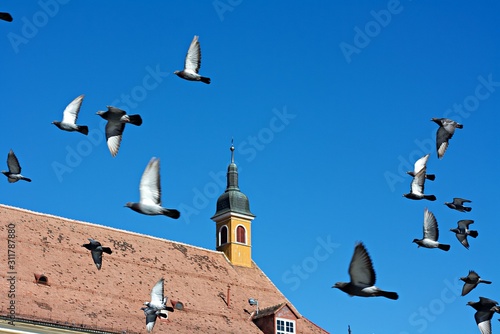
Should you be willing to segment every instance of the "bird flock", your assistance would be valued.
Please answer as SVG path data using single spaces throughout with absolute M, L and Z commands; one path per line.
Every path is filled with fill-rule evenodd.
M 383 290 L 375 286 L 376 276 L 372 261 L 365 246 L 362 242 L 358 242 L 355 247 L 348 271 L 350 278 L 350 282 L 337 282 L 332 287 L 340 290 L 351 296 L 370 297 L 383 297 L 394 300 L 399 298 L 398 293 Z M 436 201 L 436 196 L 424 193 L 424 185 L 426 180 L 433 181 L 437 178 L 434 174 L 427 174 L 427 162 L 431 154 L 429 153 L 415 161 L 413 171 L 406 171 L 412 178 L 410 186 L 410 192 L 402 195 L 407 199 L 418 200 Z M 439 231 L 437 219 L 431 211 L 424 208 L 423 235 L 421 239 L 414 238 L 413 242 L 419 247 L 449 251 L 452 245 L 439 243 Z M 475 309 L 474 318 L 481 334 L 491 334 L 491 320 L 495 312 L 500 314 L 500 307 L 496 301 L 483 297 L 479 297 L 479 301 L 475 302 L 470 301 L 466 304 Z M 436 149 L 438 159 L 442 159 L 449 146 L 449 142 L 457 129 L 462 129 L 463 125 L 446 118 L 434 118 L 430 120 L 439 125 L 436 135 Z M 468 219 L 464 219 L 457 222 L 457 227 L 449 230 L 455 234 L 457 239 L 467 250 L 470 246 L 467 237 L 478 238 L 478 232 L 468 228 L 475 221 Z M 469 275 L 460 278 L 464 283 L 460 296 L 464 296 L 481 284 L 491 284 L 491 281 L 481 279 L 477 272 L 469 269 Z M 464 213 L 470 212 L 472 208 L 463 204 L 471 203 L 471 200 L 456 197 L 450 202 L 443 203 L 451 209 Z
M 177 209 L 163 207 L 161 202 L 160 159 L 153 156 L 146 167 L 141 178 L 139 188 L 139 202 L 128 202 L 124 206 L 144 215 L 163 215 L 173 219 L 179 219 L 180 213 Z M 105 131 L 107 145 L 112 157 L 116 157 L 119 151 L 126 124 L 140 126 L 143 122 L 141 115 L 129 115 L 125 111 L 113 106 L 107 106 L 107 111 L 97 111 L 96 115 L 98 115 L 107 121 Z M 164 295 L 164 281 L 162 277 L 152 288 L 150 301 L 144 303 L 145 307 L 141 308 L 146 318 L 146 329 L 148 333 L 152 331 L 157 318 L 168 319 L 168 312 L 174 309 L 166 306 L 167 299 Z M 198 36 L 194 36 L 186 55 L 183 70 L 174 72 L 178 77 L 190 81 L 198 81 L 210 85 L 211 79 L 198 74 L 201 63 L 201 51 Z M 69 132 L 77 132 L 87 136 L 89 132 L 89 126 L 77 124 L 78 116 L 82 106 L 84 95 L 82 94 L 71 101 L 64 109 L 61 121 L 52 121 L 54 125 L 61 130 Z M 31 182 L 31 179 L 22 175 L 20 163 L 14 152 L 10 150 L 7 160 L 8 171 L 2 171 L 10 183 L 14 183 L 20 180 Z M 103 253 L 112 254 L 111 248 L 102 246 L 99 241 L 89 238 L 89 243 L 81 245 L 90 251 L 94 263 L 99 271 L 103 263 Z M 12 22 L 12 17 L 7 13 L 0 13 L 0 19 Z

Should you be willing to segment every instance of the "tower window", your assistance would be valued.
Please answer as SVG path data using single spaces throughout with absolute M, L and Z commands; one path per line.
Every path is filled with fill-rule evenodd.
M 294 334 L 296 333 L 295 328 L 295 321 L 286 319 L 279 319 L 279 317 L 276 321 L 276 334 L 289 334 L 293 333 Z
M 236 229 L 237 240 L 236 240 L 237 242 L 246 244 L 246 232 L 245 228 L 241 225 L 239 225 Z
M 228 241 L 228 229 L 226 225 L 225 225 L 221 227 L 219 231 L 219 246 L 220 246 L 227 243 Z

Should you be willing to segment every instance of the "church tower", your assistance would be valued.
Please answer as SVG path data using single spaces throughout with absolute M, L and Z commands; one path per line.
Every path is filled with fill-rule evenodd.
M 234 152 L 235 148 L 231 144 L 231 161 L 228 167 L 227 176 L 227 187 L 224 193 L 217 199 L 216 211 L 215 215 L 211 218 L 216 224 L 216 249 L 225 253 L 230 262 L 234 265 L 248 267 L 252 267 L 251 250 L 251 221 L 256 217 L 250 212 L 249 203 L 247 196 L 241 192 L 238 186 L 238 172 L 236 164 L 234 162 Z

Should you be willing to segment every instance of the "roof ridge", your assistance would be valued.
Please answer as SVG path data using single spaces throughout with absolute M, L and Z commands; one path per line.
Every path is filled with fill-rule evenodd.
M 0 208 L 5 208 L 9 209 L 37 215 L 47 217 L 59 219 L 66 221 L 71 222 L 88 225 L 95 227 L 111 230 L 131 235 L 139 236 L 161 241 L 166 241 L 181 245 L 188 247 L 211 252 L 217 254 L 224 253 L 220 251 L 205 248 L 181 242 L 158 237 L 153 236 L 136 232 L 117 228 L 99 224 L 95 223 L 87 222 L 79 220 L 67 218 L 51 214 L 38 212 L 31 210 L 8 205 L 0 203 Z

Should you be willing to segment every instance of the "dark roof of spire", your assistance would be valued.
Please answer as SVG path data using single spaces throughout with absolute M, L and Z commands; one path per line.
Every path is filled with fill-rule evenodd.
M 249 202 L 247 196 L 240 191 L 238 184 L 238 170 L 236 165 L 234 162 L 234 152 L 235 148 L 232 144 L 230 148 L 231 152 L 231 161 L 228 167 L 227 176 L 227 186 L 225 192 L 219 197 L 217 201 L 216 212 L 214 217 L 222 214 L 228 212 L 234 212 L 252 216 L 254 216 L 250 211 L 249 206 Z

